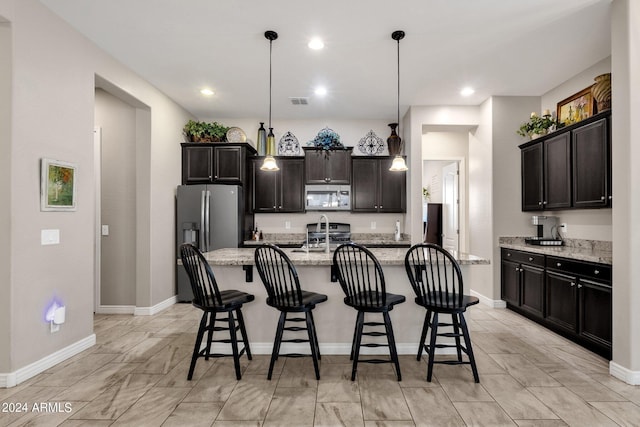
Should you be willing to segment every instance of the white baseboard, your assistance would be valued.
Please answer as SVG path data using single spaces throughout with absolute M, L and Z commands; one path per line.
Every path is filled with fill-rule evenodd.
M 96 342 L 96 338 L 95 333 L 91 335 L 26 366 L 10 373 L 0 373 L 0 388 L 4 388 L 13 387 L 43 372 L 61 362 L 93 346 Z
M 154 315 L 160 312 L 177 303 L 177 295 L 173 296 L 151 307 L 135 307 L 134 315 L 140 316 L 143 315 Z
M 162 302 L 151 307 L 140 307 L 125 305 L 100 305 L 96 311 L 99 314 L 128 314 L 142 316 L 153 315 L 158 313 L 173 305 L 177 302 L 177 296 L 173 296 Z
M 633 385 L 640 385 L 640 371 L 632 371 L 610 360 L 609 370 L 611 375 L 623 381 L 628 384 Z
M 506 308 L 506 302 L 502 300 L 494 300 L 487 297 L 473 290 L 470 290 L 470 294 L 475 297 L 479 298 L 480 302 L 483 304 L 493 308 Z

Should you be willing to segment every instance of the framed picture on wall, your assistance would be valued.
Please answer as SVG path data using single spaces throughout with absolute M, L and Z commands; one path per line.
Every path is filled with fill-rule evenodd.
M 75 211 L 77 203 L 76 196 L 77 166 L 74 164 L 51 159 L 43 158 L 41 161 L 41 211 Z
M 569 125 L 580 121 L 592 116 L 595 112 L 594 100 L 591 91 L 591 85 L 581 91 L 561 101 L 557 105 L 557 116 L 558 122 L 562 125 Z

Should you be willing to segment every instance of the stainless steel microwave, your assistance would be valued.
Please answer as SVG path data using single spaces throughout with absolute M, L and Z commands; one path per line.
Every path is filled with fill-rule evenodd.
M 305 189 L 306 211 L 323 210 L 351 210 L 351 189 L 349 185 L 330 185 L 318 184 L 316 185 L 306 185 Z

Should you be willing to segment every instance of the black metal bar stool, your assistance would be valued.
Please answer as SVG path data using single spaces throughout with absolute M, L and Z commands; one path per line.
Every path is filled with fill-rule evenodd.
M 358 311 L 350 356 L 353 363 L 351 381 L 355 380 L 358 362 L 373 363 L 393 363 L 395 367 L 398 381 L 401 381 L 401 374 L 392 326 L 389 313 L 395 305 L 405 301 L 405 296 L 387 293 L 383 271 L 376 257 L 366 247 L 353 243 L 348 243 L 339 246 L 336 250 L 333 257 L 333 265 L 334 271 L 345 294 L 344 303 Z M 390 359 L 359 359 L 360 346 L 372 347 L 389 346 Z M 387 336 L 387 344 L 376 342 L 362 343 L 362 335 L 373 336 Z M 383 322 L 364 322 L 364 313 L 381 313 L 383 317 Z M 364 327 L 376 327 L 384 325 L 385 331 L 373 330 L 364 331 Z
M 279 356 L 292 357 L 301 357 L 309 355 L 297 353 L 280 354 L 281 342 L 291 342 L 296 343 L 309 342 L 316 378 L 320 380 L 318 361 L 321 357 L 312 311 L 317 304 L 327 301 L 327 295 L 301 290 L 297 271 L 288 257 L 281 249 L 274 245 L 264 244 L 255 250 L 255 263 L 259 274 L 268 294 L 267 304 L 281 312 L 276 332 L 268 374 L 268 379 L 271 380 L 274 365 Z M 284 331 L 298 332 L 307 330 L 308 339 L 298 338 L 283 339 Z M 292 322 L 296 323 L 305 322 L 307 326 L 286 326 L 286 322 Z M 289 313 L 304 313 L 304 317 L 287 317 Z
M 191 381 L 197 359 L 203 357 L 207 360 L 211 357 L 233 356 L 237 380 L 241 380 L 240 358 L 246 351 L 247 359 L 252 360 L 251 352 L 241 309 L 243 304 L 255 300 L 254 295 L 235 290 L 226 290 L 220 291 L 210 266 L 198 248 L 191 244 L 185 243 L 180 246 L 181 259 L 189 277 L 194 297 L 191 304 L 203 311 L 192 356 L 190 367 L 187 379 Z M 211 345 L 214 342 L 231 343 L 232 354 L 211 353 Z M 229 331 L 229 338 L 213 340 L 213 334 L 218 331 Z M 204 332 L 208 333 L 206 347 L 200 351 Z M 227 326 L 215 326 L 216 321 L 227 321 Z M 226 318 L 216 318 L 218 313 L 228 313 Z M 243 342 L 243 347 L 239 352 L 238 347 L 238 341 Z M 236 336 L 239 329 L 240 339 Z
M 416 295 L 415 302 L 427 309 L 424 321 L 416 360 L 420 360 L 423 349 L 429 354 L 427 380 L 431 382 L 434 363 L 453 364 L 470 364 L 475 382 L 480 383 L 467 324 L 465 320 L 464 313 L 469 306 L 477 304 L 479 299 L 472 296 L 464 295 L 464 291 L 462 275 L 459 265 L 450 253 L 439 246 L 434 244 L 417 244 L 410 248 L 405 257 L 405 268 L 412 287 Z M 456 348 L 457 360 L 450 360 L 434 361 L 436 348 Z M 436 344 L 437 337 L 455 338 L 455 344 Z M 452 323 L 439 322 L 439 314 L 450 314 L 452 318 Z M 453 332 L 438 333 L 439 326 L 453 327 Z M 425 345 L 428 328 L 431 327 L 430 344 Z M 469 361 L 463 361 L 462 356 L 463 351 L 468 357 Z M 461 336 L 464 340 L 465 346 L 461 344 Z

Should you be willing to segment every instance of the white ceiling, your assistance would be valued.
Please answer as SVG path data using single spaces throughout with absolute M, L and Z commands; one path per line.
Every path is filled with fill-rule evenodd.
M 268 113 L 269 42 L 264 37 L 265 30 L 275 30 L 280 36 L 273 43 L 273 118 L 302 119 L 325 118 L 381 119 L 392 120 L 396 114 L 396 42 L 390 38 L 394 30 L 404 30 L 407 36 L 400 43 L 401 90 L 400 99 L 402 113 L 411 105 L 477 105 L 493 95 L 508 96 L 540 95 L 610 55 L 610 0 L 324 0 L 320 2 L 275 0 L 216 1 L 208 0 L 39 0 L 99 46 L 161 90 L 200 119 L 239 118 L 265 118 Z M 324 50 L 312 51 L 305 45 L 312 36 L 321 36 L 325 42 Z M 309 106 L 292 106 L 288 97 L 309 97 Z M 314 86 L 325 85 L 329 92 L 323 100 L 313 94 Z M 477 91 L 469 98 L 459 96 L 460 88 L 470 85 Z M 217 93 L 208 99 L 198 91 L 207 85 Z

